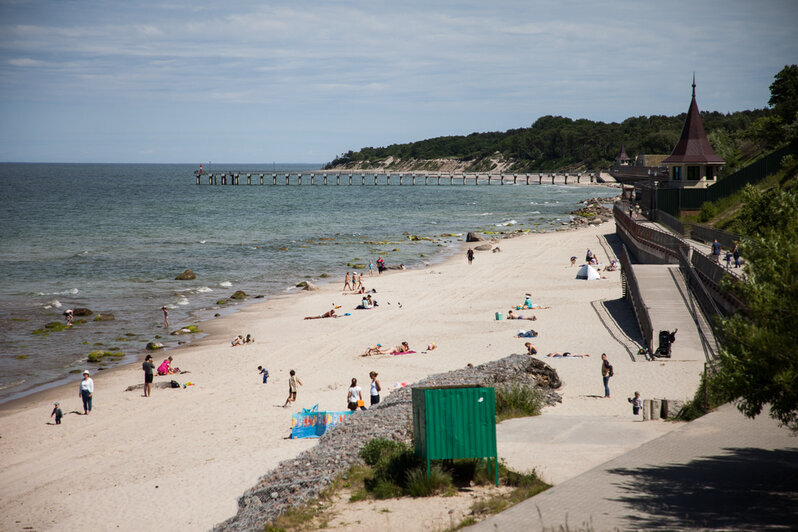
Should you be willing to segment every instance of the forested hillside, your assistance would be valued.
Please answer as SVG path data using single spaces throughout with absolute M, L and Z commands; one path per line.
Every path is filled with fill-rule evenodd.
M 325 168 L 370 169 L 408 168 L 408 163 L 414 169 L 435 171 L 444 166 L 447 160 L 457 160 L 465 171 L 486 171 L 498 168 L 502 171 L 589 170 L 610 166 L 623 143 L 628 154 L 634 158 L 636 154 L 669 154 L 678 140 L 686 114 L 676 116 L 645 116 L 629 118 L 620 123 L 607 123 L 556 116 L 542 116 L 530 127 L 498 132 L 475 133 L 465 136 L 440 137 L 404 144 L 396 144 L 379 148 L 367 147 L 342 154 L 329 163 Z M 701 113 L 709 139 L 717 153 L 727 161 L 726 169 L 731 171 L 740 163 L 769 146 L 771 142 L 765 133 L 772 110 L 763 109 L 725 114 L 715 112 Z

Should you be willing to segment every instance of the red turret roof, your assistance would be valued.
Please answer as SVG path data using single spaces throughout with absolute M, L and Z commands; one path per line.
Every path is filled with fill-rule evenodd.
M 716 154 L 708 141 L 697 105 L 695 95 L 695 82 L 693 78 L 693 90 L 691 103 L 684 124 L 681 136 L 670 156 L 663 160 L 663 164 L 676 164 L 680 163 L 693 164 L 724 164 L 725 160 Z
M 625 146 L 626 145 L 622 144 L 621 150 L 617 157 L 616 156 L 616 161 L 630 160 L 630 159 L 625 150 Z

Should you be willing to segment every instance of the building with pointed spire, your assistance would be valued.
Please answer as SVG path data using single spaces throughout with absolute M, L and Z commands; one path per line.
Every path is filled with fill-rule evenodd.
M 714 152 L 707 138 L 696 101 L 695 88 L 695 76 L 693 76 L 692 91 L 692 98 L 679 140 L 670 155 L 661 162 L 669 168 L 667 181 L 676 186 L 688 188 L 705 188 L 716 182 L 718 171 L 725 161 Z
M 622 144 L 620 152 L 616 157 L 615 162 L 618 165 L 629 165 L 631 159 L 627 154 L 625 148 L 625 144 Z

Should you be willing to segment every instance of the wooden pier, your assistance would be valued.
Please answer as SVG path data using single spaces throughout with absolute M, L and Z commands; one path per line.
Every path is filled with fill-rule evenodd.
M 443 185 L 447 186 L 525 184 L 582 184 L 602 182 L 596 173 L 562 173 L 488 174 L 399 173 L 371 172 L 367 173 L 345 172 L 282 173 L 226 171 L 209 173 L 199 170 L 194 172 L 197 185 L 236 185 L 305 186 L 309 185 L 338 186 L 388 186 Z

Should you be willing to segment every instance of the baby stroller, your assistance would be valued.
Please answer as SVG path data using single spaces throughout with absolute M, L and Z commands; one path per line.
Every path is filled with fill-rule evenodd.
M 659 346 L 652 354 L 653 357 L 667 358 L 671 358 L 671 347 L 675 340 L 676 332 L 679 330 L 677 329 L 672 332 L 665 330 L 659 331 Z

